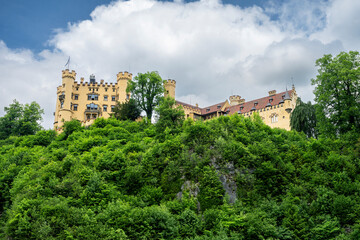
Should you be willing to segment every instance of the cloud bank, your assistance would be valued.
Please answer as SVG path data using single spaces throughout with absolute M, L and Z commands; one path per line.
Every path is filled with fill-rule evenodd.
M 356 27 L 359 20 L 360 3 L 355 0 L 305 1 L 301 4 L 294 0 L 286 1 L 279 6 L 271 2 L 265 7 L 256 7 L 242 8 L 213 0 L 203 0 L 187 3 L 181 1 L 163 2 L 151 0 L 118 1 L 106 6 L 98 6 L 91 14 L 91 19 L 75 23 L 69 23 L 68 28 L 60 30 L 49 42 L 53 49 L 44 51 L 37 55 L 26 49 L 9 49 L 4 42 L 0 41 L 0 69 L 2 73 L 0 80 L 3 87 L 0 91 L 0 116 L 4 106 L 8 106 L 14 98 L 24 103 L 36 100 L 45 110 L 43 127 L 52 128 L 56 97 L 56 86 L 61 85 L 61 73 L 68 56 L 72 56 L 70 68 L 75 70 L 79 78 L 83 76 L 87 79 L 90 74 L 95 74 L 98 79 L 103 79 L 108 82 L 115 82 L 116 73 L 120 71 L 129 71 L 135 75 L 140 72 L 157 70 L 164 79 L 171 78 L 177 81 L 176 95 L 179 100 L 203 106 L 225 100 L 232 94 L 237 94 L 249 100 L 266 95 L 269 90 L 276 89 L 281 91 L 295 83 L 298 94 L 305 100 L 313 100 L 310 79 L 316 76 L 315 60 L 325 54 L 329 53 L 336 54 L 344 50 L 355 50 L 359 48 L 358 38 L 360 34 Z

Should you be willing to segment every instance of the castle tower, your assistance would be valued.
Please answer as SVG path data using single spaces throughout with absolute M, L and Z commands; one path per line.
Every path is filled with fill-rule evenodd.
M 241 96 L 237 95 L 233 95 L 229 97 L 231 107 L 232 106 L 233 106 L 241 104 Z
M 117 84 L 116 93 L 118 97 L 118 99 L 117 100 L 122 103 L 129 99 L 130 97 L 130 93 L 127 93 L 126 91 L 128 84 L 129 81 L 132 80 L 132 74 L 126 71 L 124 72 L 119 72 L 117 75 Z
M 170 97 L 175 99 L 175 95 L 176 81 L 174 80 L 169 79 L 165 81 L 164 86 L 165 90 L 164 97 L 170 96 Z
M 284 99 L 284 104 L 286 112 L 291 113 L 292 109 L 291 104 L 291 98 L 289 94 L 287 88 L 285 94 L 283 101 Z
M 72 119 L 71 100 L 73 91 L 73 87 L 76 76 L 76 72 L 74 70 L 70 72 L 68 69 L 62 71 L 62 85 L 58 87 L 57 92 L 57 97 L 56 110 L 54 126 L 57 128 L 61 128 L 62 127 L 64 122 L 66 121 L 70 121 Z

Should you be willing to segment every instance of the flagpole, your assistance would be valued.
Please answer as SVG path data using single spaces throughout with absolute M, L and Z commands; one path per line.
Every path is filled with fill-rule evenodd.
M 67 62 L 65 65 L 65 67 L 68 66 L 68 68 L 66 69 L 70 70 L 70 55 Z

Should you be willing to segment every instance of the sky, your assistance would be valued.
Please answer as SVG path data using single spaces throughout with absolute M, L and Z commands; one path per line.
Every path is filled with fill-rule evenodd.
M 176 79 L 176 98 L 181 101 L 205 107 L 225 100 L 231 95 L 239 95 L 247 100 L 259 98 L 267 95 L 270 90 L 283 91 L 294 84 L 298 94 L 304 101 L 312 101 L 314 97 L 311 81 L 317 74 L 316 60 L 326 54 L 336 55 L 342 51 L 358 50 L 360 46 L 360 1 L 356 0 L 205 0 L 176 0 L 172 1 L 146 0 L 111 1 L 107 0 L 33 0 L 0 0 L 0 100 L 0 116 L 4 115 L 4 107 L 8 106 L 15 99 L 22 103 L 38 102 L 45 111 L 42 124 L 45 129 L 50 129 L 53 125 L 56 100 L 56 87 L 61 84 L 61 73 L 69 56 L 71 57 L 70 69 L 76 71 L 78 80 L 82 77 L 88 79 L 90 74 L 94 74 L 98 80 L 103 79 L 107 82 L 116 82 L 116 73 L 127 70 L 135 75 L 140 72 L 158 71 L 163 79 Z

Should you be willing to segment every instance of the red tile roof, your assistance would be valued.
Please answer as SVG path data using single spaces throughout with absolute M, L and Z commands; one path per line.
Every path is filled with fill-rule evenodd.
M 260 109 L 264 109 L 267 105 L 269 102 L 272 106 L 277 105 L 278 105 L 285 95 L 286 91 L 282 92 L 274 95 L 261 98 L 242 103 L 242 104 L 237 105 L 228 107 L 223 111 L 227 112 L 227 114 L 232 115 L 230 114 L 238 113 L 238 111 L 241 111 L 241 113 L 245 113 L 250 112 L 254 106 L 256 110 Z M 199 108 L 199 107 L 188 104 L 178 101 L 176 101 L 177 104 L 185 106 L 196 109 L 197 111 L 201 111 L 201 115 L 206 115 L 211 114 L 215 112 L 221 111 L 222 108 L 226 102 L 226 101 L 203 108 Z M 291 96 L 293 91 L 294 90 L 288 90 L 289 95 Z M 272 102 L 270 103 L 269 99 L 272 99 Z M 243 106 L 242 110 L 239 109 Z M 257 103 L 256 107 L 255 103 Z
M 286 92 L 284 91 L 285 92 L 278 93 L 274 95 L 261 98 L 250 101 L 244 103 L 239 105 L 231 106 L 225 109 L 225 111 L 229 110 L 228 114 L 230 114 L 230 115 L 238 112 L 239 110 L 242 113 L 246 113 L 251 111 L 251 109 L 255 106 L 255 108 L 257 109 L 256 110 L 265 108 L 268 103 L 271 102 L 268 100 L 273 99 L 271 103 L 269 104 L 273 105 L 271 106 L 278 105 L 281 100 L 283 99 L 283 94 L 284 96 Z M 291 96 L 292 92 L 292 90 L 288 90 L 289 95 Z M 240 109 L 242 106 L 243 108 L 241 111 Z M 255 105 L 256 101 L 257 103 L 256 107 Z
M 201 115 L 205 115 L 213 113 L 221 110 L 221 109 L 224 105 L 226 102 L 226 100 L 217 104 L 212 105 L 204 108 L 202 108 L 185 103 L 181 102 L 176 100 L 176 103 L 180 105 L 188 107 L 193 108 L 200 111 L 201 113 Z M 217 107 L 220 106 L 219 108 Z
M 212 114 L 212 113 L 220 111 L 223 106 L 226 102 L 226 100 L 223 102 L 219 102 L 221 103 L 216 104 L 203 108 L 201 108 L 201 114 L 203 115 Z
M 176 104 L 183 105 L 181 106 L 186 106 L 192 108 L 193 108 L 200 111 L 202 109 L 198 107 L 193 105 L 181 102 L 177 100 L 176 99 Z

